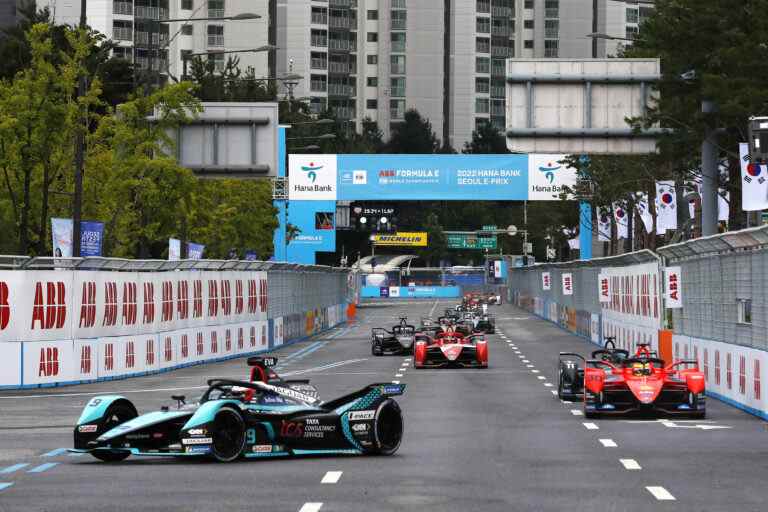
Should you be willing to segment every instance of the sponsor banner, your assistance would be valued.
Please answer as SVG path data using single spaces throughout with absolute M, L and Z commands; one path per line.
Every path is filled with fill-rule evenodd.
M 75 340 L 73 344 L 74 369 L 73 374 L 73 380 L 78 381 L 96 380 L 98 377 L 98 340 L 92 339 L 88 340 Z
M 678 266 L 674 267 L 667 267 L 664 272 L 665 286 L 665 307 L 669 309 L 678 309 L 683 307 L 681 283 L 681 267 Z
M 181 243 L 179 239 L 169 238 L 169 245 L 168 260 L 173 261 L 180 260 L 181 256 Z
M 29 342 L 23 344 L 22 379 L 22 385 L 30 385 L 51 384 L 59 382 L 69 382 L 74 380 L 75 363 L 73 355 L 73 341 L 41 341 L 39 342 Z M 14 363 L 19 364 L 17 359 Z
M 528 176 L 529 182 L 528 201 L 543 200 L 547 201 L 560 200 L 565 188 L 575 189 L 577 178 L 577 171 L 562 162 L 567 155 L 542 154 L 532 154 L 527 156 L 529 161 L 529 171 Z M 572 199 L 571 195 L 566 199 Z
M 97 257 L 102 256 L 102 244 L 104 229 L 104 223 L 96 221 L 81 221 L 81 257 Z
M 445 287 L 436 286 L 432 287 L 428 286 L 415 286 L 411 287 L 398 287 L 399 291 L 398 297 L 403 298 L 455 298 L 461 296 L 461 288 L 457 286 L 443 286 Z M 390 287 L 379 288 L 381 287 L 364 286 L 361 290 L 361 298 L 378 298 L 387 297 L 390 291 Z M 382 291 L 386 291 L 386 295 L 382 295 Z
M 337 200 L 337 155 L 333 155 L 291 154 L 289 158 L 289 197 L 290 201 L 299 200 Z
M 73 314 L 71 299 L 72 279 L 72 272 L 60 271 L 42 271 L 0 271 L 0 342 L 9 341 L 30 341 L 71 339 L 71 318 Z
M 17 386 L 21 385 L 22 353 L 22 343 L 0 343 L 0 387 L 7 386 Z
M 284 326 L 283 317 L 279 317 L 274 320 L 273 325 L 273 334 L 274 346 L 281 346 L 285 341 L 285 332 Z
M 188 242 L 187 247 L 187 259 L 194 260 L 199 260 L 203 258 L 204 248 L 205 250 L 205 245 L 191 242 Z M 253 261 L 255 261 L 255 253 L 253 253 Z M 248 257 L 248 252 L 246 252 L 246 260 Z
M 768 167 L 760 163 L 752 163 L 749 153 L 749 144 L 745 143 L 739 143 L 742 185 L 742 211 L 757 211 L 768 209 Z
M 394 234 L 373 234 L 373 243 L 378 246 L 401 246 L 424 247 L 428 246 L 428 237 L 426 232 L 398 232 Z
M 400 297 L 400 288 L 396 286 L 390 286 L 389 289 L 389 297 L 393 298 L 397 298 Z
M 562 273 L 562 294 L 568 296 L 573 295 L 573 277 L 572 273 Z
M 542 277 L 542 289 L 543 291 L 547 291 L 551 290 L 551 273 L 549 272 L 542 272 L 541 279 Z
M 590 323 L 590 340 L 595 343 L 602 346 L 602 341 L 600 335 L 600 315 L 592 313 Z
M 611 285 L 611 281 L 610 277 L 606 274 L 601 273 L 598 277 L 598 282 L 599 286 L 598 290 L 599 298 L 599 302 L 604 303 L 602 302 L 609 303 L 611 300 L 612 294 Z
M 51 218 L 51 226 L 53 257 L 72 257 L 73 251 L 73 219 Z
M 677 197 L 674 181 L 658 181 L 656 185 L 657 234 L 661 235 L 665 234 L 667 230 L 673 230 L 677 229 Z

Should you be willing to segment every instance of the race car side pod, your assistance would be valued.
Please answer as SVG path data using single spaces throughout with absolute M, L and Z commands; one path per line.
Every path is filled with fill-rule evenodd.
M 665 371 L 670 372 L 678 372 L 685 380 L 688 390 L 695 395 L 703 393 L 705 389 L 705 379 L 699 368 L 697 360 L 681 360 L 673 363 L 665 368 Z M 694 367 L 680 370 L 675 370 L 676 367 L 681 365 L 692 366 Z

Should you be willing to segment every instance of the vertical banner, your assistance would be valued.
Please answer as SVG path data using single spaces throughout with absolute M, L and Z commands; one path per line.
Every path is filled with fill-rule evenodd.
M 252 250 L 246 250 L 245 255 L 245 261 L 257 261 L 257 255 L 256 251 Z
M 572 273 L 562 273 L 562 291 L 563 295 L 567 295 L 568 296 L 573 295 L 573 282 Z
M 740 151 L 740 159 L 742 183 L 742 211 L 756 211 L 768 209 L 768 168 L 764 165 L 756 163 L 750 163 L 749 144 L 745 143 L 740 143 L 739 147 Z
M 104 229 L 104 223 L 96 221 L 81 221 L 81 257 L 97 257 L 102 256 L 102 244 Z
M 601 207 L 598 212 L 597 218 L 598 222 L 598 242 L 609 242 L 611 239 L 611 228 L 610 213 L 608 208 Z
M 203 253 L 206 245 L 189 242 L 187 245 L 187 259 L 194 260 L 199 260 L 203 259 Z
M 611 288 L 611 280 L 609 276 L 604 274 L 600 274 L 598 278 L 599 282 L 599 302 L 604 303 L 609 303 L 611 300 L 612 289 Z
M 648 195 L 643 192 L 638 192 L 638 198 L 636 204 L 636 208 L 640 216 L 646 231 L 646 233 L 651 233 L 653 228 L 653 220 L 648 201 Z
M 614 216 L 617 227 L 617 239 L 628 239 L 628 222 L 629 218 L 627 213 L 624 207 L 617 203 L 614 203 L 613 208 L 614 212 Z
M 551 290 L 551 276 L 550 272 L 543 272 L 542 275 L 542 290 L 547 291 Z
M 656 185 L 657 229 L 657 234 L 664 235 L 667 230 L 673 230 L 677 229 L 677 199 L 674 181 L 658 181 Z
M 181 245 L 180 240 L 171 238 L 169 240 L 169 244 L 168 261 L 175 261 L 180 260 L 181 256 Z
M 678 309 L 683 307 L 681 291 L 681 267 L 667 267 L 664 273 L 665 279 L 666 301 L 666 308 L 671 309 Z
M 73 223 L 72 219 L 51 218 L 53 257 L 72 257 L 73 249 Z

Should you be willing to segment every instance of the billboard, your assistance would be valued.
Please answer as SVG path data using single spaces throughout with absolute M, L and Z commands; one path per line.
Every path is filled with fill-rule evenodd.
M 576 181 L 576 170 L 560 163 L 566 156 L 559 154 L 527 155 L 521 154 L 477 155 L 310 155 L 289 155 L 289 200 L 381 201 L 386 200 L 558 200 L 564 185 L 573 186 Z
M 376 246 L 400 246 L 425 247 L 429 244 L 427 243 L 428 237 L 426 232 L 400 232 L 393 234 L 377 234 L 373 235 L 373 241 Z

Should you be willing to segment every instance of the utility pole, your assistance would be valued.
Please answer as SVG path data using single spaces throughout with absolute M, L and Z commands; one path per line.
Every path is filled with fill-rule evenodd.
M 718 230 L 718 185 L 719 181 L 718 152 L 716 144 L 717 134 L 716 120 L 708 119 L 706 130 L 701 150 L 702 168 L 701 204 L 702 212 L 702 229 L 701 236 L 709 236 L 717 234 Z M 717 112 L 717 106 L 713 101 L 703 100 L 701 105 L 702 113 L 712 118 Z
M 73 257 L 80 257 L 81 253 L 81 232 L 82 210 L 83 175 L 85 144 L 85 120 L 78 116 L 75 145 L 75 164 L 73 208 Z M 81 13 L 79 27 L 82 32 L 87 29 L 87 0 L 81 0 Z M 78 79 L 78 88 L 76 101 L 86 95 L 86 76 L 82 71 Z
M 598 17 L 599 11 L 598 4 L 598 0 L 593 0 L 592 32 L 594 34 L 598 34 Z M 598 54 L 598 45 L 597 38 L 593 36 L 592 41 L 592 58 L 597 60 Z

